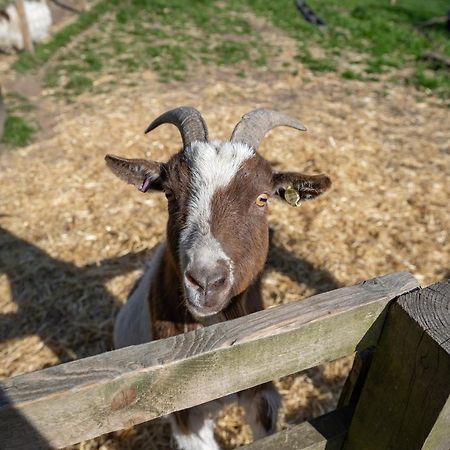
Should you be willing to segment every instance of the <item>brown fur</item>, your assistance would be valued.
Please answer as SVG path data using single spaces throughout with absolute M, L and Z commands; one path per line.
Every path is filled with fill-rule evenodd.
M 192 330 L 216 322 L 237 318 L 263 309 L 261 290 L 261 277 L 269 246 L 269 231 L 266 205 L 258 206 L 256 199 L 262 194 L 278 196 L 282 198 L 287 187 L 292 187 L 299 192 L 300 199 L 314 198 L 330 187 L 330 180 L 324 175 L 310 176 L 291 172 L 273 174 L 269 162 L 257 154 L 245 161 L 229 185 L 216 191 L 211 201 L 211 232 L 233 264 L 233 282 L 230 293 L 223 304 L 215 305 L 220 311 L 213 316 L 196 319 L 190 312 L 184 296 L 184 275 L 179 258 L 180 234 L 187 221 L 189 201 L 193 188 L 190 181 L 190 168 L 185 155 L 181 151 L 164 164 L 112 157 L 107 157 L 108 165 L 115 174 L 145 192 L 149 189 L 163 190 L 168 200 L 167 246 L 160 266 L 152 283 L 148 297 L 152 326 L 153 339 L 161 339 Z M 276 415 L 279 404 L 279 395 L 271 382 L 239 393 L 240 400 L 248 410 L 256 432 L 274 432 L 276 425 Z M 188 434 L 196 431 L 189 429 L 189 409 L 175 413 L 175 420 L 181 433 Z
M 186 435 L 190 433 L 191 431 L 189 427 L 189 415 L 190 409 L 185 409 L 175 412 L 174 414 L 176 422 L 181 432 L 182 433 Z
M 192 316 L 188 310 L 183 300 L 182 288 L 179 271 L 175 267 L 169 249 L 166 249 L 161 266 L 153 283 L 149 295 L 149 306 L 151 313 L 153 340 L 165 338 L 196 329 L 201 326 Z
M 205 324 L 194 318 L 189 311 L 184 301 L 180 276 L 179 272 L 171 262 L 172 258 L 167 248 L 161 265 L 149 292 L 149 306 L 151 313 L 153 340 L 161 339 L 199 328 Z M 243 292 L 231 299 L 227 307 L 217 316 L 217 321 L 231 320 L 263 309 L 261 293 L 261 274 L 259 274 L 251 285 Z
M 240 170 L 227 188 L 218 189 L 212 199 L 211 215 L 214 219 L 211 225 L 212 234 L 221 244 L 225 252 L 234 263 L 234 283 L 232 296 L 239 295 L 249 288 L 263 268 L 267 257 L 268 247 L 268 232 L 267 207 L 258 206 L 255 202 L 258 196 L 263 193 L 270 194 L 272 187 L 272 173 L 269 163 L 257 154 L 255 156 L 244 162 Z

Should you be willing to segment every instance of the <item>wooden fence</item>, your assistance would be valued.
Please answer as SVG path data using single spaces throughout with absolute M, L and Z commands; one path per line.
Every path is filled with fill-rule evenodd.
M 0 386 L 0 447 L 8 450 L 58 448 L 146 421 L 232 393 L 357 352 L 354 366 L 345 385 L 337 410 L 309 422 L 291 426 L 285 430 L 246 446 L 248 450 L 280 449 L 313 450 L 325 449 L 364 450 L 450 450 L 450 283 L 441 283 L 422 289 L 409 273 L 396 273 L 263 311 L 241 318 L 162 340 L 109 352 L 5 380 Z

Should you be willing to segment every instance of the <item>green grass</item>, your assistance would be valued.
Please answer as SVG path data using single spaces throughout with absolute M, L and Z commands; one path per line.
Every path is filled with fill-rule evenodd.
M 58 50 L 66 45 L 75 37 L 93 25 L 108 11 L 116 6 L 120 2 L 117 0 L 102 0 L 96 4 L 93 8 L 79 16 L 79 18 L 73 23 L 56 33 L 48 43 L 43 44 L 36 46 L 34 55 L 23 51 L 14 65 L 14 67 L 17 71 L 22 73 L 39 67 L 50 59 Z
M 262 40 L 258 31 L 254 30 L 247 20 L 213 1 L 205 0 L 193 0 L 189 2 L 182 0 L 131 0 L 127 2 L 110 0 L 102 1 L 72 24 L 55 35 L 49 43 L 38 46 L 35 55 L 21 54 L 15 65 L 16 71 L 25 72 L 44 66 L 44 86 L 52 89 L 55 95 L 71 100 L 76 96 L 87 91 L 103 92 L 113 88 L 114 80 L 96 83 L 100 75 L 110 74 L 119 82 L 130 73 L 149 69 L 158 73 L 161 81 L 183 80 L 199 64 L 236 65 L 236 73 L 242 73 L 242 65 L 261 66 L 266 64 L 273 47 Z M 66 48 L 67 44 L 76 37 L 77 41 Z M 81 34 L 90 26 L 89 33 Z
M 425 70 L 432 67 L 421 62 L 423 51 L 435 49 L 450 57 L 450 39 L 444 25 L 428 30 L 426 34 L 418 31 L 415 25 L 433 17 L 445 15 L 449 7 L 447 0 L 399 0 L 393 5 L 387 0 L 311 0 L 307 3 L 326 21 L 328 26 L 319 28 L 308 23 L 295 11 L 292 0 L 279 0 L 275 2 L 267 0 L 231 0 L 233 8 L 242 8 L 242 5 L 250 6 L 256 13 L 269 19 L 278 27 L 285 31 L 298 41 L 299 53 L 297 57 L 314 71 L 336 70 L 343 58 L 348 63 L 348 52 L 354 52 L 363 55 L 362 71 L 376 79 L 378 75 L 393 72 L 398 68 L 411 67 L 411 75 L 403 76 L 402 81 L 426 88 L 435 90 L 445 95 L 450 95 L 450 78 L 448 69 L 438 68 L 425 74 Z M 319 47 L 325 51 L 322 59 L 312 58 L 308 48 Z M 362 70 L 349 70 L 342 72 L 343 78 L 352 78 L 351 72 L 359 74 Z
M 20 113 L 19 114 L 32 112 L 34 110 L 34 106 L 30 102 L 27 97 L 22 94 L 18 92 L 11 91 L 6 94 L 5 97 L 6 102 L 8 111 L 11 114 L 16 113 Z
M 80 93 L 88 89 L 92 86 L 92 80 L 89 78 L 85 76 L 81 75 L 75 75 L 74 77 L 73 75 L 65 85 L 65 89 L 72 91 L 75 95 Z
M 102 0 L 72 24 L 55 34 L 49 43 L 37 46 L 35 55 L 21 54 L 15 65 L 16 70 L 23 72 L 44 67 L 46 87 L 51 87 L 56 95 L 71 99 L 86 91 L 106 91 L 113 88 L 113 81 L 95 83 L 100 75 L 109 74 L 118 81 L 130 73 L 149 69 L 157 72 L 162 81 L 183 80 L 199 63 L 236 66 L 238 76 L 252 76 L 253 67 L 269 65 L 276 48 L 267 43 L 242 14 L 250 10 L 267 19 L 298 41 L 298 52 L 296 58 L 315 72 L 336 71 L 345 79 L 371 80 L 384 79 L 416 85 L 446 96 L 450 95 L 450 79 L 448 69 L 431 65 L 420 59 L 425 50 L 437 50 L 450 57 L 450 38 L 444 27 L 429 30 L 426 35 L 417 31 L 415 24 L 435 16 L 444 15 L 448 8 L 447 0 L 399 0 L 393 5 L 387 0 L 310 0 L 309 4 L 326 22 L 328 26 L 319 28 L 307 23 L 296 10 L 293 0 L 230 0 L 226 3 L 210 0 L 131 0 L 124 2 L 117 0 Z M 286 71 L 295 72 L 295 68 L 285 65 Z
M 253 27 L 245 14 L 250 11 L 264 18 L 289 35 L 297 42 L 297 53 L 293 59 L 282 63 L 280 71 L 295 75 L 299 73 L 297 60 L 315 72 L 337 72 L 343 79 L 367 81 L 384 79 L 389 83 L 410 84 L 450 98 L 450 78 L 448 69 L 422 60 L 421 55 L 428 50 L 437 51 L 450 57 L 450 36 L 443 26 L 427 30 L 426 34 L 419 32 L 415 25 L 432 17 L 444 15 L 448 8 L 447 0 L 398 0 L 393 6 L 389 0 L 309 0 L 309 4 L 326 22 L 328 26 L 318 28 L 306 22 L 296 10 L 293 0 L 230 0 L 226 3 L 212 0 L 101 0 L 90 10 L 80 15 L 73 23 L 56 33 L 49 42 L 36 46 L 35 54 L 21 53 L 13 67 L 20 73 L 39 70 L 43 73 L 43 84 L 55 95 L 71 102 L 84 92 L 110 92 L 118 82 L 132 87 L 137 82 L 130 74 L 150 70 L 156 72 L 162 82 L 186 79 L 201 64 L 234 67 L 238 77 L 253 77 L 255 68 L 263 66 L 271 67 L 271 57 L 281 54 L 277 42 L 266 42 L 259 31 Z M 21 146 L 30 142 L 36 129 L 32 124 L 32 107 L 21 94 L 9 94 L 7 101 L 9 115 L 3 141 L 12 146 Z
M 36 129 L 32 126 L 23 118 L 15 115 L 8 115 L 5 124 L 4 133 L 2 138 L 2 142 L 10 146 L 15 147 L 19 147 L 24 146 L 31 142 Z
M 342 77 L 342 78 L 352 80 L 365 80 L 365 77 L 360 74 L 353 71 L 349 69 L 348 69 L 340 73 Z
M 21 147 L 32 142 L 34 135 L 37 130 L 30 119 L 33 115 L 34 107 L 25 96 L 17 92 L 8 92 L 5 96 L 5 103 L 7 106 L 7 117 L 5 123 L 4 133 L 1 142 L 11 147 Z

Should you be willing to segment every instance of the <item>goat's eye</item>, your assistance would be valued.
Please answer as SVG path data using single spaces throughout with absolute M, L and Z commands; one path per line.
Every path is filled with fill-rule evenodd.
M 267 204 L 268 199 L 268 195 L 266 194 L 262 194 L 257 197 L 256 202 L 257 206 L 262 207 L 266 206 Z

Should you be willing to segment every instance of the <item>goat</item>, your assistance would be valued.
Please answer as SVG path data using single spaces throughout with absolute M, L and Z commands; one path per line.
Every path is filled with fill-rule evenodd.
M 114 342 L 116 348 L 134 345 L 171 336 L 214 323 L 246 315 L 263 309 L 261 290 L 261 277 L 269 246 L 269 230 L 267 218 L 267 206 L 270 196 L 282 198 L 295 207 L 302 200 L 315 198 L 330 187 L 331 181 L 326 175 L 310 175 L 294 172 L 274 172 L 268 161 L 257 152 L 260 141 L 271 128 L 284 125 L 300 130 L 306 130 L 304 126 L 293 118 L 272 110 L 256 109 L 243 116 L 227 142 L 209 141 L 207 126 L 199 112 L 191 107 L 179 107 L 161 115 L 148 126 L 146 133 L 165 123 L 173 124 L 180 130 L 184 148 L 165 163 L 106 155 L 106 163 L 115 175 L 138 188 L 141 192 L 158 191 L 164 192 L 168 201 L 167 239 L 157 250 L 118 316 L 115 323 Z M 172 414 L 170 420 L 174 437 L 179 447 L 188 450 L 212 450 L 220 448 L 214 439 L 213 412 L 218 402 L 209 403 Z M 280 396 L 271 382 L 236 394 L 244 409 L 255 440 L 275 431 L 280 400 Z
M 41 0 L 40 2 L 30 1 L 25 1 L 24 6 L 30 37 L 33 42 L 40 42 L 46 39 L 48 35 L 48 31 L 52 23 L 52 19 L 50 10 L 46 2 Z M 4 50 L 9 50 L 13 48 L 21 51 L 24 47 L 24 43 L 20 25 L 20 19 L 15 5 L 10 5 L 5 9 L 0 11 L 0 48 Z

